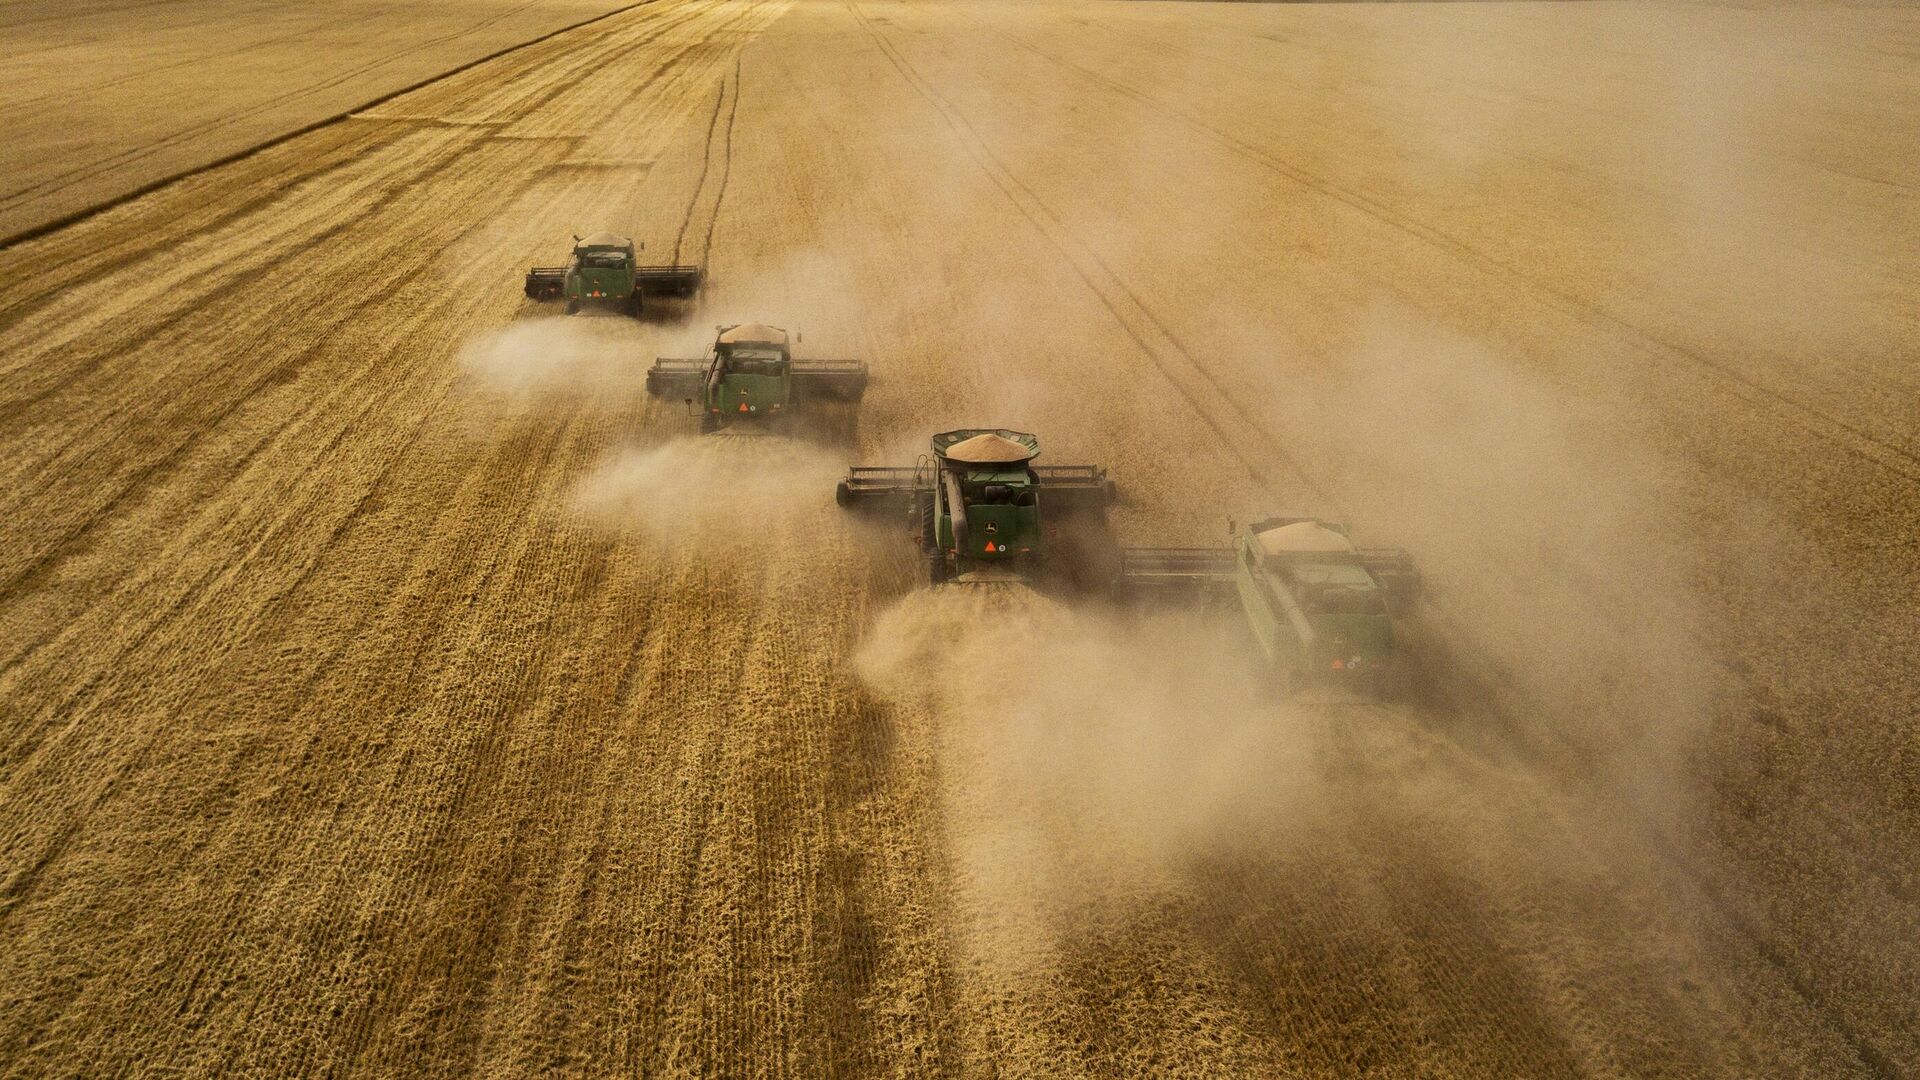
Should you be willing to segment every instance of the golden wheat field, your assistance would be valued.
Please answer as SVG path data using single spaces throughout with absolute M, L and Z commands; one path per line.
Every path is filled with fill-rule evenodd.
M 1920 1071 L 1920 12 L 1899 7 L 1541 3 L 1284 4 L 829 0 L 264 5 L 0 3 L 0 139 L 0 818 L 0 1076 L 486 1076 L 1897 1077 Z M 1111 530 L 1129 544 L 1220 543 L 1227 517 L 1304 510 L 1415 553 L 1430 587 L 1410 626 L 1421 677 L 1410 702 L 1276 701 L 1246 669 L 1232 628 L 1196 610 L 1120 610 L 1009 586 L 924 588 L 905 527 L 839 512 L 832 488 L 848 462 L 911 464 L 931 432 L 961 425 L 1037 431 L 1048 463 L 1103 463 L 1120 484 Z M 804 354 L 865 358 L 874 376 L 851 439 L 698 436 L 685 408 L 646 395 L 645 367 L 738 320 L 796 328 Z M 639 320 L 524 301 L 520 275 L 602 228 L 708 267 L 700 295 Z

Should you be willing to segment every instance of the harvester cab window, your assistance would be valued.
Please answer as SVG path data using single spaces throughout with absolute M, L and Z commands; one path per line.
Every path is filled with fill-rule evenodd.
M 1301 591 L 1302 607 L 1311 614 L 1383 615 L 1387 613 L 1383 596 L 1375 588 L 1344 585 L 1315 585 L 1303 587 Z
M 997 471 L 987 472 L 970 472 L 964 475 L 963 486 L 970 502 L 983 505 L 1006 505 L 1029 507 L 1037 505 L 1037 494 L 1031 474 L 1009 473 Z
M 581 266 L 591 269 L 618 269 L 625 265 L 627 258 L 625 253 L 616 251 L 595 251 L 582 253 L 578 258 Z
M 726 366 L 729 371 L 740 374 L 776 376 L 782 374 L 785 361 L 780 350 L 773 348 L 734 348 L 728 352 Z
M 1301 606 L 1310 614 L 1386 614 L 1385 601 L 1373 578 L 1362 565 L 1343 562 L 1295 562 L 1283 564 Z

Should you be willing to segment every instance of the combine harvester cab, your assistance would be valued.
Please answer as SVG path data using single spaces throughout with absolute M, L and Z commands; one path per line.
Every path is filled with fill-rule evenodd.
M 648 296 L 687 297 L 697 290 L 703 278 L 698 266 L 676 264 L 648 266 L 638 264 L 634 241 L 606 232 L 584 238 L 576 237 L 572 255 L 566 267 L 532 267 L 525 276 L 524 295 L 539 302 L 565 298 L 567 315 L 576 314 L 584 304 L 595 304 L 622 309 L 635 318 L 642 316 Z
M 933 435 L 930 455 L 913 467 L 852 467 L 836 489 L 836 501 L 845 508 L 904 508 L 919 543 L 929 582 L 1031 579 L 1039 575 L 1054 540 L 1055 517 L 1081 512 L 1103 512 L 1114 496 L 1114 484 L 1100 466 L 1036 466 L 1031 463 L 1041 450 L 1035 435 L 1003 429 L 962 429 Z
M 1279 684 L 1289 693 L 1315 685 L 1343 686 L 1377 698 L 1397 697 L 1407 676 L 1394 622 L 1420 593 L 1421 578 L 1408 553 L 1397 549 L 1363 549 L 1354 545 L 1343 526 L 1309 517 L 1277 517 L 1251 524 L 1232 549 L 1127 549 L 1122 552 L 1120 583 L 1122 595 L 1199 597 L 1237 605 Z
M 699 406 L 703 434 L 747 420 L 778 427 L 807 409 L 822 413 L 832 403 L 856 405 L 863 395 L 869 378 L 865 362 L 839 359 L 797 360 L 792 355 L 786 330 L 762 324 L 741 324 L 720 327 L 713 346 L 705 358 L 658 358 L 647 376 L 648 391 L 658 397 L 683 400 Z

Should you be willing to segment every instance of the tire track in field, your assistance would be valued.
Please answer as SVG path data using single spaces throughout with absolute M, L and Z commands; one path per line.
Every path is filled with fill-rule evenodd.
M 407 193 L 407 176 L 445 170 L 465 147 L 454 136 L 433 133 L 377 147 L 370 158 L 318 170 L 292 187 L 294 196 L 308 195 L 323 187 L 330 189 L 326 200 L 294 200 L 305 204 L 263 226 L 238 218 L 231 232 L 194 237 L 177 247 L 166 271 L 136 278 L 131 290 L 109 277 L 73 290 L 59 308 L 13 325 L 9 335 L 28 340 L 11 353 L 0 371 L 10 376 L 7 395 L 0 402 L 0 422 L 17 422 L 77 381 L 112 363 L 127 364 L 124 354 L 135 350 L 147 335 L 129 320 L 112 317 L 135 308 L 151 313 L 151 327 L 171 333 L 193 319 L 208 320 L 212 304 L 231 303 L 245 281 L 258 279 L 287 251 L 297 258 L 312 255 L 366 215 L 365 210 L 388 207 Z M 292 280 L 294 290 L 313 290 L 309 274 Z M 58 363 L 62 353 L 79 350 L 86 355 L 64 365 Z M 268 295 L 280 301 L 284 287 Z
M 1312 480 L 1294 457 L 1273 438 L 1246 408 L 1225 392 L 1219 381 L 1193 361 L 1192 356 L 1098 255 L 1077 240 L 1061 220 L 1005 166 L 959 109 L 933 88 L 852 0 L 846 5 L 902 77 L 936 111 L 965 151 L 1018 211 L 1063 257 L 1123 330 L 1181 394 L 1199 417 L 1249 470 L 1271 497 L 1278 497 L 1284 486 L 1264 461 L 1281 461 L 1292 483 L 1311 492 L 1326 508 L 1339 509 L 1331 494 Z
M 645 11 L 646 21 L 627 27 L 613 27 L 536 64 L 539 80 L 534 93 L 516 95 L 511 85 L 499 88 L 504 107 L 487 110 L 479 120 L 459 115 L 443 122 L 489 127 L 491 139 L 552 139 L 568 141 L 573 153 L 607 131 L 609 122 L 631 104 L 644 103 L 656 85 L 669 85 L 692 69 L 704 72 L 704 55 L 722 49 L 717 40 L 754 24 L 764 9 L 764 0 L 736 8 L 717 0 L 702 0 L 658 15 Z M 660 50 L 663 54 L 637 78 L 616 79 L 611 62 L 637 48 Z M 726 20 L 685 35 L 681 31 L 715 19 Z M 391 118 L 396 121 L 414 121 L 418 117 L 402 114 Z M 355 118 L 384 119 L 386 114 L 370 113 Z M 484 93 L 491 81 L 478 88 Z M 471 109 L 471 98 L 462 101 Z
M 347 69 L 315 84 L 268 98 L 241 110 L 169 134 L 161 138 L 55 175 L 12 192 L 0 193 L 0 211 L 4 211 L 33 196 L 55 192 L 114 168 L 137 161 L 181 141 L 189 140 L 270 110 L 287 101 L 321 92 L 352 80 L 392 61 L 458 38 L 533 5 L 529 3 L 470 29 L 417 43 L 356 67 Z M 442 79 L 455 72 L 442 72 L 416 84 L 416 88 Z M 257 144 L 239 153 L 252 153 L 265 144 Z M 482 60 L 503 55 L 498 52 Z M 531 42 L 512 47 L 523 47 Z
M 705 187 L 712 163 L 715 134 L 719 117 L 726 100 L 726 87 L 724 83 L 716 91 L 714 104 L 708 120 L 701 168 L 688 201 L 674 242 L 671 261 L 677 264 L 680 260 L 686 235 L 691 225 L 695 211 Z
M 730 80 L 724 80 L 718 90 L 708 121 L 701 167 L 674 241 L 671 262 L 679 263 L 686 247 L 686 240 L 701 204 L 706 199 L 709 178 L 713 176 L 717 151 L 719 172 L 713 189 L 713 207 L 705 214 L 706 224 L 701 239 L 698 263 L 704 270 L 701 291 L 705 292 L 707 279 L 712 276 L 711 262 L 714 234 L 730 180 L 733 154 L 733 134 L 739 106 L 742 58 L 736 55 Z M 721 113 L 725 113 L 725 124 L 721 124 Z
M 65 21 L 77 17 L 91 17 L 166 5 L 174 2 L 174 0 L 137 0 L 137 2 L 103 6 L 78 12 L 67 9 L 54 14 L 32 19 L 8 20 L 0 23 L 0 28 L 10 29 L 24 26 L 44 23 Z M 30 6 L 23 3 L 21 7 Z
M 498 59 L 605 20 L 614 18 L 658 0 L 639 1 L 499 50 L 291 130 L 209 161 L 139 185 L 131 190 L 0 237 L 0 251 L 59 230 L 184 180 L 232 164 L 410 93 L 428 87 Z M 349 71 L 299 92 L 283 95 L 259 106 L 175 133 L 139 148 L 134 158 L 118 154 L 90 174 L 78 169 L 0 198 L 0 210 L 17 203 L 22 199 L 46 192 L 46 183 L 86 178 L 108 168 L 149 155 L 174 143 L 251 116 L 282 101 L 331 88 L 378 65 L 373 64 Z
M 721 171 L 714 199 L 714 204 L 702 241 L 702 265 L 710 264 L 715 229 L 722 210 L 731 176 L 734 132 L 740 97 L 741 58 L 736 54 L 732 83 L 734 91 L 729 109 L 723 138 Z
M 112 79 L 89 83 L 88 90 L 92 93 L 150 78 L 162 72 L 220 63 L 265 48 L 309 37 L 327 28 L 325 24 L 312 24 L 294 32 L 251 42 L 234 48 L 202 54 L 147 68 Z M 394 59 L 471 34 L 536 6 L 535 0 L 482 20 L 459 32 L 430 41 L 375 62 L 373 66 L 380 66 Z M 38 96 L 7 101 L 0 114 L 24 109 L 64 95 L 64 91 L 52 91 Z M 219 22 L 216 18 L 206 22 Z
M 1734 395 L 1910 483 L 1920 485 L 1920 456 L 1856 425 L 1773 388 L 1722 363 L 1639 326 L 1440 229 L 1405 214 L 1362 193 L 1283 160 L 1237 136 L 1213 126 L 1149 94 L 996 28 L 988 31 L 1108 91 L 1137 102 L 1266 171 L 1351 208 L 1488 275 L 1508 281 L 1555 310 L 1616 339 L 1632 343 L 1643 355 L 1721 382 Z
M 431 252 L 408 252 L 404 241 L 393 237 L 380 264 L 390 276 L 378 280 L 358 279 L 351 286 L 358 295 L 332 292 L 338 303 L 329 310 L 332 314 L 307 346 L 292 350 L 264 365 L 243 352 L 225 356 L 209 374 L 252 369 L 253 377 L 225 383 L 231 395 L 210 412 L 203 405 L 193 411 L 193 427 L 180 432 L 166 452 L 148 457 L 79 519 L 38 547 L 38 555 L 0 582 L 0 599 L 31 589 L 57 570 L 64 556 L 116 515 L 126 504 L 170 476 L 204 439 L 208 438 L 261 393 L 277 387 L 329 345 L 339 331 L 376 307 L 381 299 L 419 279 L 433 267 Z M 45 505 L 59 505 L 53 491 L 66 475 L 52 465 L 77 458 L 82 466 L 97 467 L 96 454 L 80 450 L 84 442 L 100 440 L 102 428 L 79 428 L 65 443 L 55 446 L 35 468 L 36 482 L 25 487 L 21 497 Z M 296 250 L 318 250 L 384 214 L 412 189 L 395 187 L 376 199 L 365 215 L 337 223 L 307 241 L 296 244 Z M 189 304 L 167 320 L 171 325 L 202 314 L 228 290 L 216 289 Z M 449 152 L 427 171 L 429 178 L 462 160 L 465 155 Z M 232 275 L 236 281 L 258 271 L 243 264 Z M 44 394 L 64 389 L 56 384 Z

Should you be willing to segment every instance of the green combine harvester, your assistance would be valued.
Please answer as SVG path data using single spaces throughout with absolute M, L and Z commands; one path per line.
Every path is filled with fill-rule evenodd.
M 836 501 L 844 508 L 891 508 L 904 511 L 921 549 L 929 582 L 1032 579 L 1048 569 L 1048 558 L 1062 546 L 1061 527 L 1075 515 L 1102 514 L 1114 496 L 1114 486 L 1103 467 L 1087 465 L 1034 466 L 1040 447 L 1035 435 L 1002 429 L 962 429 L 933 435 L 930 454 L 912 467 L 852 467 L 836 488 Z
M 1211 597 L 1237 606 L 1283 689 L 1290 692 L 1316 685 L 1341 685 L 1376 697 L 1393 698 L 1402 692 L 1408 676 L 1395 631 L 1395 620 L 1419 594 L 1422 577 L 1403 550 L 1358 548 L 1343 526 L 1311 517 L 1277 517 L 1250 524 L 1233 549 L 1139 548 L 1121 550 L 1119 584 L 1122 596 L 1182 595 Z
M 869 377 L 867 365 L 862 361 L 825 359 L 797 360 L 792 355 L 786 330 L 762 324 L 741 324 L 721 327 L 706 358 L 658 358 L 647 374 L 647 389 L 655 396 L 698 404 L 703 434 L 746 420 L 771 428 L 782 428 L 805 410 L 823 414 L 836 404 L 851 407 L 863 396 Z
M 701 285 L 703 274 L 698 265 L 638 265 L 634 241 L 609 233 L 600 233 L 583 239 L 577 236 L 571 258 L 566 266 L 530 268 L 525 279 L 524 294 L 535 301 L 551 301 L 564 297 L 566 314 L 576 314 L 584 304 L 594 304 L 619 309 L 638 319 L 642 315 L 648 296 L 688 297 Z

